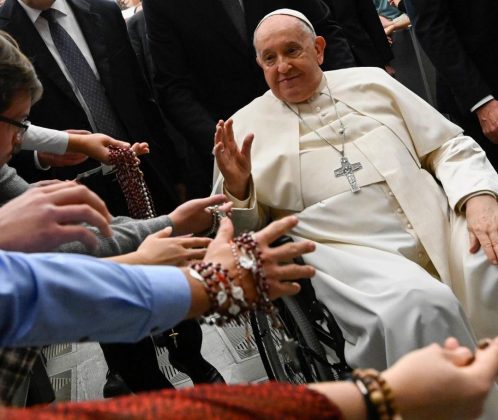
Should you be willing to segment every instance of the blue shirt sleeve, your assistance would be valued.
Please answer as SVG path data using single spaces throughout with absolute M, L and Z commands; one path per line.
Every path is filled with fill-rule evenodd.
M 39 346 L 53 343 L 85 341 L 114 342 L 134 342 L 146 336 L 172 327 L 185 318 L 191 304 L 191 294 L 190 287 L 183 273 L 175 267 L 159 266 L 136 266 L 122 265 L 81 255 L 52 253 L 44 254 L 28 254 L 0 251 L 0 346 Z

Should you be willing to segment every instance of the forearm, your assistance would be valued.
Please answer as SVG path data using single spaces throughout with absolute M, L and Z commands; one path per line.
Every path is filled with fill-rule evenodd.
M 42 254 L 0 253 L 0 274 L 2 278 L 0 286 L 1 314 L 0 327 L 3 333 L 0 339 L 0 346 L 36 346 L 64 342 L 85 340 L 107 342 L 135 342 L 154 331 L 162 331 L 175 325 L 186 317 L 189 312 L 197 314 L 205 308 L 197 290 L 194 297 L 200 300 L 200 310 L 195 304 L 191 310 L 191 283 L 179 269 L 171 267 L 139 266 L 123 266 L 84 256 L 56 254 Z
M 487 159 L 485 153 L 475 141 L 471 137 L 460 135 L 446 142 L 440 147 L 429 154 L 424 161 L 424 165 L 431 172 L 435 174 L 436 178 L 440 181 L 447 196 L 450 207 L 456 211 L 460 210 L 460 208 L 465 198 L 479 191 L 498 194 L 498 175 Z
M 338 407 L 344 419 L 366 419 L 367 417 L 366 406 L 362 395 L 359 391 L 356 385 L 351 382 L 327 382 L 323 383 L 308 384 L 308 387 L 312 390 L 324 395 L 333 404 Z
M 143 240 L 150 234 L 158 231 L 168 226 L 171 226 L 171 222 L 168 216 L 161 216 L 151 219 L 138 220 L 123 216 L 113 218 L 111 225 L 113 232 L 112 238 L 104 238 L 97 232 L 99 239 L 99 246 L 90 254 L 99 257 L 107 257 L 130 253 L 135 251 Z M 83 254 L 89 254 L 88 249 L 82 244 L 78 242 L 74 242 L 58 247 L 58 252 L 63 252 Z
M 63 154 L 67 151 L 69 139 L 69 134 L 63 131 L 49 129 L 33 125 L 30 126 L 23 138 L 21 146 L 23 150 L 36 150 L 41 152 L 45 152 L 59 154 Z

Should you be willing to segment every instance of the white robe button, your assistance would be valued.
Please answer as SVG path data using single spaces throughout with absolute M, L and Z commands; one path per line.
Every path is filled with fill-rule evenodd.
M 402 212 L 403 214 L 403 211 L 400 207 L 399 209 L 398 207 L 397 212 L 401 214 Z

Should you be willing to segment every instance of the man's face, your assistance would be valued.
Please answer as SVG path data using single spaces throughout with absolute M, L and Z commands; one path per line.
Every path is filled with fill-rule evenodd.
M 12 156 L 12 154 L 14 147 L 20 144 L 21 138 L 20 133 L 23 130 L 10 123 L 4 121 L 0 121 L 0 166 L 8 162 Z M 29 113 L 31 105 L 31 95 L 27 92 L 20 92 L 14 99 L 11 104 L 1 115 L 17 122 L 23 122 L 27 117 Z
M 311 97 L 320 83 L 322 76 L 322 72 L 319 66 L 323 61 L 323 53 L 326 41 L 321 37 L 317 37 L 314 41 L 309 31 L 308 33 L 297 18 L 284 15 L 275 15 L 264 21 L 258 29 L 255 36 L 255 46 L 257 54 L 257 62 L 263 70 L 266 82 L 276 97 L 286 102 L 293 103 L 303 102 Z

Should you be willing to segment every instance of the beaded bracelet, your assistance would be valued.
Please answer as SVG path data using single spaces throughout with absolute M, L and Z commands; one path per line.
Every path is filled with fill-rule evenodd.
M 222 326 L 228 321 L 235 320 L 240 323 L 240 317 L 243 313 L 248 312 L 251 308 L 246 302 L 243 288 L 239 285 L 235 284 L 234 280 L 230 277 L 228 271 L 219 264 L 200 262 L 190 266 L 189 274 L 202 283 L 209 297 L 210 301 L 209 317 L 203 317 L 201 320 L 207 323 Z M 226 312 L 221 314 L 220 310 L 226 304 Z
M 131 148 L 124 148 L 113 146 L 108 146 L 109 150 L 109 163 L 115 166 L 117 171 L 117 178 L 126 201 L 130 216 L 134 218 L 147 219 L 155 217 L 155 210 L 150 192 L 145 182 L 143 174 L 139 167 L 140 162 L 135 153 Z
M 254 278 L 258 299 L 256 303 L 257 308 L 263 311 L 271 317 L 273 327 L 280 328 L 281 324 L 277 317 L 278 311 L 269 298 L 268 293 L 269 289 L 269 285 L 263 268 L 263 264 L 259 248 L 253 232 L 247 232 L 233 239 L 233 241 L 237 246 L 241 253 L 238 262 L 241 267 L 251 272 Z
M 367 408 L 368 420 L 401 420 L 402 418 L 396 407 L 392 390 L 380 373 L 374 369 L 368 369 L 364 370 L 356 369 L 352 372 L 353 383 L 354 382 L 364 397 Z

